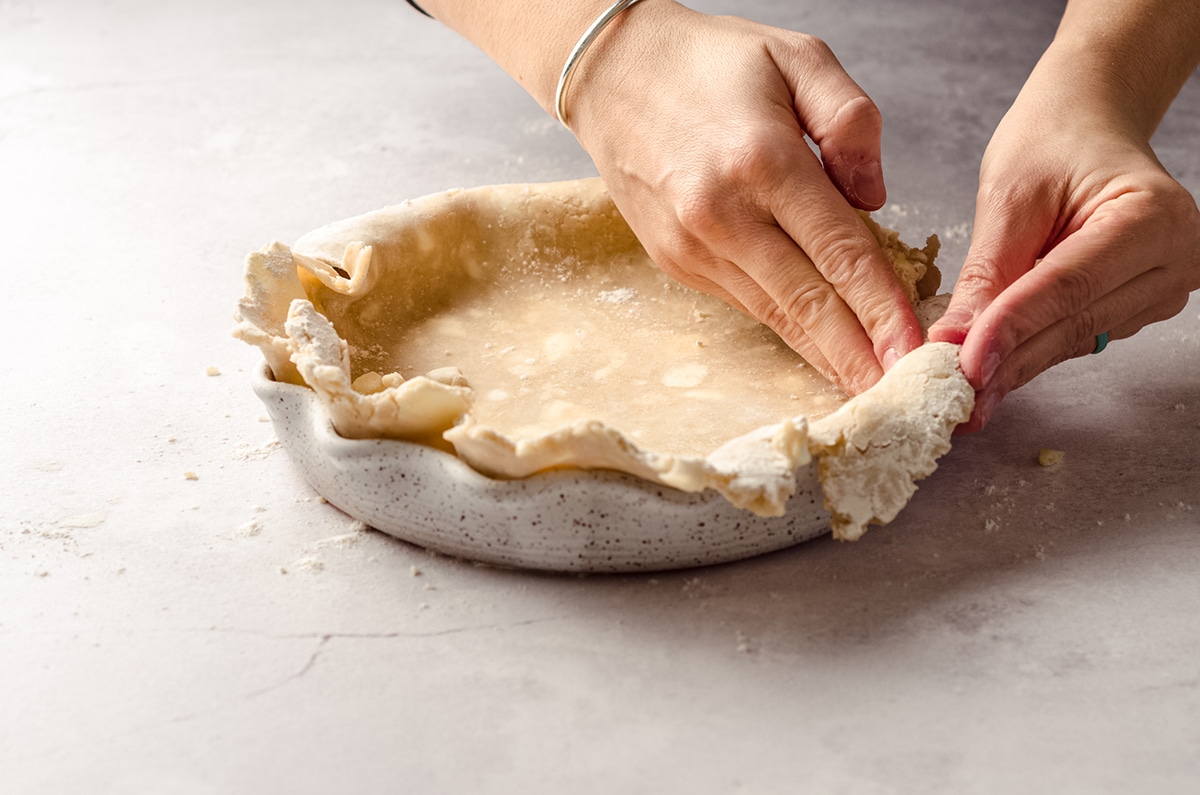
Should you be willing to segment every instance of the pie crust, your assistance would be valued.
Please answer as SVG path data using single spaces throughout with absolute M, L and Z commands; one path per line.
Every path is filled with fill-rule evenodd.
M 761 516 L 780 516 L 796 486 L 797 471 L 816 460 L 835 537 L 855 540 L 872 524 L 893 519 L 950 446 L 951 430 L 970 415 L 974 393 L 959 369 L 957 346 L 929 343 L 903 359 L 872 390 L 848 400 L 764 327 L 716 299 L 675 283 L 656 269 L 596 179 L 549 184 L 496 186 L 442 192 L 320 228 L 289 247 L 275 242 L 246 258 L 246 294 L 238 304 L 236 336 L 260 348 L 275 381 L 311 387 L 339 435 L 351 439 L 400 439 L 452 452 L 478 472 L 496 479 L 522 478 L 550 470 L 614 470 L 687 492 L 717 491 L 732 504 Z M 866 218 L 913 303 L 936 290 L 936 239 L 917 250 Z

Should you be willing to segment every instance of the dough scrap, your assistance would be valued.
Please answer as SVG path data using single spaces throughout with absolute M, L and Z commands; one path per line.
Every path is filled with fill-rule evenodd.
M 238 303 L 236 336 L 261 349 L 276 380 L 312 387 L 342 437 L 398 438 L 452 450 L 483 474 L 514 479 L 554 468 L 613 469 L 689 492 L 715 489 L 736 505 L 764 516 L 782 515 L 800 469 L 816 457 L 836 536 L 857 539 L 869 522 L 886 523 L 895 516 L 949 446 L 950 431 L 969 416 L 974 396 L 957 366 L 957 346 L 931 343 L 909 355 L 872 390 L 848 401 L 767 330 L 719 301 L 672 282 L 654 267 L 597 179 L 539 185 L 512 185 L 448 191 L 322 227 L 290 247 L 274 242 L 246 260 L 246 296 Z M 936 237 L 917 250 L 864 215 L 911 300 L 937 289 Z

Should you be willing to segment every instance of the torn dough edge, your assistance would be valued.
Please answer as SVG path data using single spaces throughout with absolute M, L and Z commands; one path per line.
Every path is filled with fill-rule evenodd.
M 804 416 L 790 418 L 731 440 L 705 457 L 663 455 L 640 448 L 619 430 L 599 421 L 581 421 L 533 438 L 515 439 L 477 423 L 470 413 L 474 391 L 460 378 L 418 376 L 365 395 L 351 383 L 347 344 L 308 298 L 305 279 L 346 296 L 364 296 L 373 284 L 372 247 L 355 236 L 370 240 L 378 225 L 419 225 L 428 215 L 464 208 L 483 214 L 493 204 L 500 213 L 543 196 L 568 197 L 573 211 L 604 213 L 622 222 L 599 179 L 540 185 L 493 186 L 435 194 L 315 230 L 300 241 L 313 257 L 275 242 L 246 257 L 246 296 L 238 303 L 234 336 L 261 349 L 276 380 L 312 388 L 339 434 L 350 439 L 393 438 L 444 447 L 443 438 L 471 467 L 491 477 L 520 478 L 555 468 L 611 469 L 692 493 L 714 488 L 733 504 L 761 516 L 782 516 L 800 470 L 815 458 L 835 538 L 859 539 L 870 523 L 885 524 L 893 520 L 916 490 L 915 482 L 936 470 L 936 459 L 949 450 L 952 430 L 971 415 L 975 395 L 958 365 L 958 345 L 930 342 L 902 359 L 878 384 L 811 426 Z M 869 226 L 895 261 L 896 234 L 870 221 Z M 902 248 L 932 258 L 937 241 L 922 250 Z M 341 248 L 340 266 L 331 254 Z

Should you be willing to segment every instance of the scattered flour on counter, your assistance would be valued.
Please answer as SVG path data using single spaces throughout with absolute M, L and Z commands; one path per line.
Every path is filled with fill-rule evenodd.
M 277 439 L 272 439 L 269 441 L 256 447 L 252 447 L 248 444 L 243 443 L 238 446 L 235 451 L 235 459 L 243 461 L 253 461 L 262 460 L 277 452 L 281 447 L 281 442 Z
M 366 533 L 366 525 L 362 524 L 361 526 L 348 533 L 330 537 L 317 541 L 313 546 L 314 549 L 347 548 L 357 545 L 361 539 Z
M 87 529 L 96 527 L 104 523 L 107 519 L 107 515 L 103 510 L 81 514 L 65 518 L 57 522 L 58 527 L 66 529 Z
M 319 559 L 312 557 L 305 557 L 293 562 L 292 567 L 298 570 L 314 572 L 315 573 L 324 570 L 324 563 Z M 281 568 L 281 573 L 286 573 L 286 570 Z
M 237 529 L 236 534 L 241 537 L 252 537 L 257 536 L 263 531 L 263 525 L 259 520 L 253 519 L 243 524 Z

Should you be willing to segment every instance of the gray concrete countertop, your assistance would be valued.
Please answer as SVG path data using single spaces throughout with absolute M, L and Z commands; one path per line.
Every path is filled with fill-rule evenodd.
M 896 522 L 851 545 L 823 539 L 740 564 L 651 576 L 559 577 L 483 568 L 431 554 L 366 529 L 316 498 L 279 448 L 248 383 L 259 354 L 229 337 L 244 255 L 275 238 L 287 242 L 323 223 L 452 186 L 565 179 L 595 173 L 576 143 L 474 48 L 396 0 L 201 2 L 0 0 L 0 212 L 6 277 L 0 308 L 0 782 L 4 793 L 115 792 L 1197 792 L 1200 782 L 1200 316 L 1195 298 L 1182 315 L 1087 359 L 1067 363 L 1010 397 L 986 431 L 960 440 Z M 950 279 L 967 249 L 976 169 L 988 136 L 1054 30 L 1061 2 L 715 2 L 695 4 L 824 37 L 883 110 L 890 203 L 879 216 L 914 240 L 941 233 Z M 1162 161 L 1196 194 L 1200 185 L 1200 81 L 1191 80 L 1154 141 Z M 1063 465 L 1042 469 L 1034 460 L 1043 446 L 1067 451 Z

